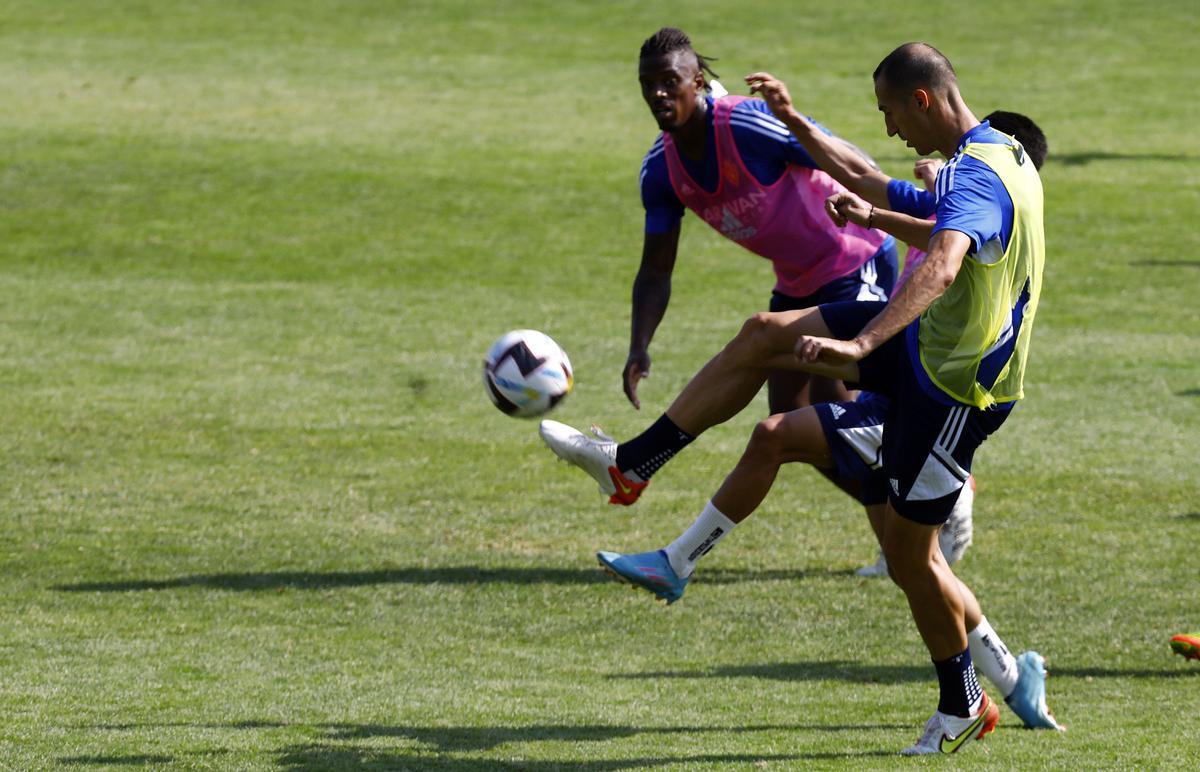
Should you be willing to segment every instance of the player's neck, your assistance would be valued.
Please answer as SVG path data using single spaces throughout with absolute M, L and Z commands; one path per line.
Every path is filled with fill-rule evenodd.
M 961 99 L 957 97 L 944 106 L 945 113 L 939 122 L 944 128 L 938 141 L 938 150 L 949 159 L 957 152 L 959 143 L 965 134 L 980 124 L 979 120 Z
M 680 153 L 693 160 L 703 160 L 705 152 L 706 144 L 708 103 L 706 99 L 700 97 L 694 110 L 686 123 L 670 132 Z

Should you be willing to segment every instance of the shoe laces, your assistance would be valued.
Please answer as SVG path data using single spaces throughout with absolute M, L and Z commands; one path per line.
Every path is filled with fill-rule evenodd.
M 592 423 L 589 428 L 592 434 L 596 436 L 601 441 L 615 444 L 616 440 L 603 431 L 599 425 Z
M 926 746 L 937 746 L 938 735 L 942 733 L 942 724 L 936 712 L 927 722 L 924 731 L 922 735 L 915 745 L 915 747 Z

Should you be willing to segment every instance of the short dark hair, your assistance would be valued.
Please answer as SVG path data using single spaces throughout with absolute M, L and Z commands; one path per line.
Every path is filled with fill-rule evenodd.
M 912 42 L 898 47 L 882 60 L 875 70 L 873 76 L 875 82 L 883 82 L 890 91 L 910 92 L 918 88 L 929 88 L 940 93 L 956 84 L 956 74 L 949 60 L 934 47 L 924 43 Z
M 678 51 L 688 51 L 695 56 L 699 69 L 708 76 L 705 80 L 706 86 L 709 79 L 720 77 L 711 69 L 710 62 L 716 61 L 716 57 L 705 57 L 694 50 L 689 36 L 683 31 L 677 28 L 669 27 L 663 27 L 643 42 L 640 51 L 639 58 L 643 59 L 648 57 L 669 55 Z
M 1033 120 L 1023 114 L 1005 111 L 995 111 L 984 117 L 990 124 L 992 128 L 1014 137 L 1018 140 L 1033 163 L 1036 169 L 1040 170 L 1048 154 L 1048 145 L 1045 135 Z

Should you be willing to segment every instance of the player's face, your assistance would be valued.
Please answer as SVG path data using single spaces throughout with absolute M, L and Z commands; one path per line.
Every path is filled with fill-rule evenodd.
M 677 51 L 666 55 L 647 57 L 639 62 L 639 80 L 643 97 L 661 130 L 671 132 L 683 126 L 692 118 L 699 100 L 703 98 L 704 83 L 694 54 L 688 51 Z
M 922 108 L 920 102 L 914 94 L 901 94 L 890 89 L 881 81 L 876 81 L 875 88 L 878 104 L 878 108 L 883 115 L 886 129 L 889 136 L 897 136 L 921 155 L 928 155 L 936 150 L 936 146 L 930 133 L 927 110 Z

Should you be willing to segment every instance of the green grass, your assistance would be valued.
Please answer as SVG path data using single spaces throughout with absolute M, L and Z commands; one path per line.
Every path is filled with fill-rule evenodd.
M 788 469 L 757 515 L 707 559 L 683 602 L 666 610 L 603 579 L 591 552 L 659 546 L 687 525 L 735 459 L 766 400 L 708 434 L 662 473 L 634 511 L 612 509 L 540 447 L 532 423 L 505 419 L 485 399 L 477 368 L 489 342 L 523 325 L 548 331 L 572 354 L 579 386 L 557 417 L 626 436 L 644 426 L 749 313 L 765 306 L 771 271 L 694 222 L 685 228 L 671 309 L 654 343 L 655 371 L 638 414 L 620 396 L 631 282 L 641 245 L 636 171 L 655 134 L 634 82 L 636 48 L 662 23 L 686 27 L 729 84 L 763 66 L 786 78 L 802 107 L 906 177 L 913 158 L 883 132 L 870 89 L 869 71 L 899 41 L 929 38 L 955 61 L 967 100 L 981 114 L 1000 107 L 1032 114 L 1051 138 L 1046 182 L 1049 259 L 1026 405 L 978 455 L 977 541 L 960 570 L 1013 648 L 1037 647 L 1051 659 L 1051 703 L 1071 731 L 1062 737 L 1021 731 L 1005 712 L 1000 731 L 955 763 L 1008 768 L 1180 768 L 1200 746 L 1193 715 L 1200 668 L 1170 655 L 1167 637 L 1200 626 L 1195 550 L 1200 542 L 1200 233 L 1191 224 L 1200 202 L 1195 11 L 1188 3 L 1044 2 L 977 8 L 946 2 L 893 6 L 856 0 L 801 9 L 762 2 L 651 7 L 643 3 L 289 2 L 7 2 L 0 27 L 0 505 L 7 518 L 0 539 L 0 767 L 15 769 L 731 769 L 911 766 L 891 755 L 914 736 L 936 697 L 932 669 L 898 590 L 850 573 L 875 554 L 862 514 L 808 469 Z

